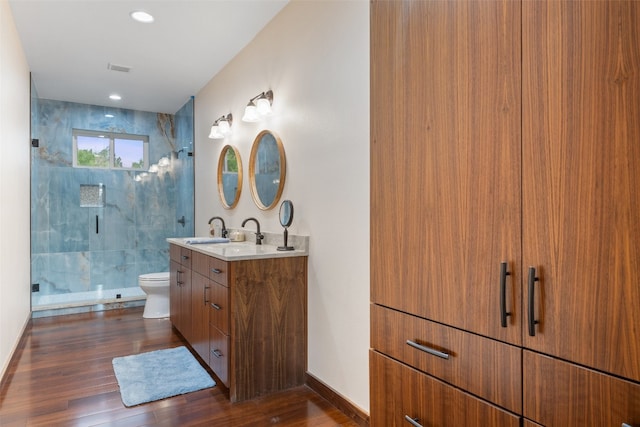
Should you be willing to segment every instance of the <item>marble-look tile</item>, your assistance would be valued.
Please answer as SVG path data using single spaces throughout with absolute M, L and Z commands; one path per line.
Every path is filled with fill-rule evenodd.
M 72 167 L 72 129 L 82 129 L 148 135 L 150 163 L 156 163 L 161 156 L 170 156 L 177 146 L 193 151 L 193 99 L 189 100 L 175 116 L 41 99 L 32 102 L 33 137 L 40 138 L 40 147 L 32 151 L 32 282 L 40 284 L 40 292 L 34 294 L 34 299 L 58 294 L 72 305 L 73 295 L 82 292 L 137 286 L 137 275 L 151 272 L 168 271 L 168 250 L 166 237 L 193 236 L 193 159 L 184 152 L 172 167 L 156 175 L 151 175 L 140 182 L 135 181 L 136 172 Z M 104 184 L 107 204 L 102 208 L 81 207 L 79 197 L 80 185 Z M 177 219 L 183 215 L 187 220 L 186 228 L 176 223 Z M 99 222 L 99 232 L 96 234 L 96 215 Z M 106 113 L 114 114 L 113 118 L 104 117 Z

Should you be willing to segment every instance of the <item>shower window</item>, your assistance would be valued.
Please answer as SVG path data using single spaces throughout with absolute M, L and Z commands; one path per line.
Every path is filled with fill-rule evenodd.
M 73 166 L 78 167 L 111 169 L 144 170 L 148 169 L 148 136 L 90 131 L 73 129 Z

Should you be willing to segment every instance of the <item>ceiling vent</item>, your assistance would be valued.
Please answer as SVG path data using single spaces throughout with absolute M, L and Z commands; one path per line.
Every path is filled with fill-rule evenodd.
M 110 70 L 114 71 L 127 73 L 131 71 L 132 69 L 133 68 L 128 66 L 122 65 L 120 65 L 109 63 L 107 67 Z

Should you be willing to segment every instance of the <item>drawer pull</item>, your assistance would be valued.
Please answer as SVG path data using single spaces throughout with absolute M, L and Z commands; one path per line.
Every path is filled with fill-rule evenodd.
M 441 358 L 445 359 L 449 359 L 450 355 L 446 353 L 436 350 L 432 348 L 421 345 L 411 340 L 407 340 L 406 343 L 410 346 L 422 351 Z
M 534 286 L 536 281 L 540 279 L 536 276 L 534 267 L 530 267 L 528 277 L 528 332 L 530 336 L 535 336 L 535 325 L 539 323 L 539 321 L 535 319 L 535 303 L 534 292 L 535 288 Z
M 620 427 L 632 427 L 631 425 L 626 423 L 622 423 L 622 426 Z
M 500 302 L 501 322 L 501 326 L 507 328 L 507 317 L 511 315 L 511 312 L 507 312 L 506 303 L 506 276 L 509 276 L 511 273 L 507 271 L 507 265 L 506 261 L 501 263 L 500 280 Z
M 221 307 L 218 305 L 214 303 L 211 303 L 211 307 L 217 310 L 221 310 Z
M 223 271 L 217 268 L 212 268 L 211 271 L 216 274 L 221 274 L 222 272 Z
M 212 353 L 216 358 L 221 358 L 223 356 L 221 352 L 217 349 L 215 350 L 213 350 Z
M 422 425 L 418 423 L 419 418 L 411 418 L 410 416 L 406 415 L 405 416 L 405 420 L 413 426 L 416 427 L 423 427 Z
M 189 256 L 183 255 L 181 256 L 182 260 L 188 260 L 189 258 Z

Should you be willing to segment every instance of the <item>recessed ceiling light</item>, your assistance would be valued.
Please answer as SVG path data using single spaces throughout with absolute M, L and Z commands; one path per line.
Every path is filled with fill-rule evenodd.
M 142 23 L 151 23 L 154 21 L 154 17 L 148 13 L 144 11 L 138 10 L 139 11 L 134 11 L 130 13 L 130 16 L 135 20 Z
M 121 96 L 117 94 L 112 94 L 108 97 L 112 100 L 121 100 Z
M 105 114 L 104 117 L 109 118 L 114 118 L 114 115 L 112 114 Z

